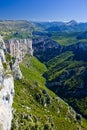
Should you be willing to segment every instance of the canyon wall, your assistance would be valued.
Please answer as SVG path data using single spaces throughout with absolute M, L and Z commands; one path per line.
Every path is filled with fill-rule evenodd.
M 2 36 L 0 36 L 0 130 L 9 130 L 11 129 L 12 113 L 12 106 L 14 94 L 14 79 L 19 79 L 23 78 L 23 76 L 20 69 L 19 64 L 23 59 L 26 53 L 27 55 L 27 53 L 31 56 L 33 56 L 32 41 L 33 40 L 27 39 L 14 39 L 8 40 L 4 42 Z M 7 63 L 5 54 L 8 53 L 12 56 L 10 57 L 15 57 L 15 61 L 12 65 L 12 67 L 8 64 L 12 61 L 9 61 L 9 63 Z M 13 71 L 13 75 L 12 73 Z
M 12 54 L 10 55 L 17 58 L 19 62 L 21 62 L 25 55 L 27 53 L 32 56 L 33 56 L 32 42 L 32 40 L 30 39 L 12 39 L 5 41 L 6 48 L 8 53 Z
M 11 129 L 12 113 L 12 106 L 14 94 L 14 80 L 12 74 L 11 76 L 11 71 L 9 65 L 8 66 L 6 61 L 4 52 L 5 46 L 4 42 L 1 36 L 0 37 L 0 130 L 9 130 Z

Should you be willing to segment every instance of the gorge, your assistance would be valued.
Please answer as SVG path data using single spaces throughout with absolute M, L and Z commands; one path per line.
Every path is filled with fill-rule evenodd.
M 87 42 L 85 28 L 85 24 L 81 25 L 77 23 L 73 24 L 74 21 L 69 23 L 38 23 L 25 21 L 5 21 L 1 21 L 0 24 L 1 29 L 0 36 L 0 130 L 59 130 L 69 130 L 67 129 L 74 130 L 87 130 L 87 114 L 86 110 L 87 104 L 87 86 L 86 82 L 87 78 L 87 56 L 86 58 L 87 50 Z M 1 23 L 6 24 L 3 28 Z M 75 25 L 79 29 L 75 30 Z M 56 30 L 55 24 L 58 28 Z M 82 26 L 84 29 L 82 33 Z

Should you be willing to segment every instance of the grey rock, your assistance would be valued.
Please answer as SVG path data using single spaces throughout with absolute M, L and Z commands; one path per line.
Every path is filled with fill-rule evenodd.
M 9 73 L 9 69 L 8 71 L 8 75 L 7 73 L 6 75 L 7 71 L 5 72 L 2 62 L 5 62 L 6 63 L 5 55 L 4 54 L 4 50 L 2 49 L 5 49 L 4 43 L 2 38 L 0 35 L 0 49 L 1 47 L 0 52 L 0 87 L 1 85 L 0 89 L 1 87 L 0 92 L 0 130 L 9 130 L 11 129 L 12 113 L 12 106 L 14 94 L 14 80 L 12 75 L 10 74 Z
M 32 42 L 32 40 L 30 39 L 18 39 L 20 40 L 16 39 L 12 39 L 5 41 L 6 48 L 8 53 L 12 54 L 10 55 L 17 58 L 20 63 L 23 59 L 26 53 L 27 53 L 31 56 L 33 56 Z
M 14 78 L 17 79 L 22 79 L 23 77 L 22 73 L 21 72 L 18 62 L 17 61 L 13 64 L 12 69 L 14 74 Z

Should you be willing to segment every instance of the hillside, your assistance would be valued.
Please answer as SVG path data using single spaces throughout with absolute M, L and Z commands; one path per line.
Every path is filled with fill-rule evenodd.
M 35 26 L 33 23 L 25 20 L 0 20 L 0 36 L 1 34 L 4 38 L 4 40 L 8 40 L 15 37 L 15 38 L 19 38 L 20 40 L 20 38 L 25 39 L 23 38 L 28 38 L 32 37 L 31 31 L 32 32 L 34 30 Z
M 45 76 L 47 80 L 47 86 L 62 98 L 75 108 L 75 110 L 82 114 L 83 116 L 87 117 L 87 112 L 85 108 L 86 108 L 87 100 L 87 86 L 86 82 L 87 78 L 86 74 L 87 72 L 87 63 L 86 61 L 78 60 L 75 59 L 76 57 L 73 51 L 67 51 L 63 53 L 50 60 L 46 63 L 48 69 L 46 73 L 45 72 Z M 79 54 L 78 52 L 77 55 Z
M 78 37 L 79 34 L 80 36 L 80 32 L 73 32 L 69 31 L 71 32 L 56 32 L 52 33 L 51 39 L 52 39 L 57 42 L 61 45 L 67 46 L 72 44 L 76 44 L 78 41 L 77 37 Z
M 80 115 L 76 114 L 71 107 L 70 107 L 56 95 L 45 86 L 46 81 L 42 76 L 46 69 L 45 65 L 44 65 L 38 61 L 35 57 L 31 57 L 27 55 L 26 55 L 23 61 L 20 65 L 20 67 L 24 77 L 22 80 L 15 80 L 15 95 L 13 107 L 13 114 L 14 116 L 12 126 L 12 130 L 54 130 L 69 130 L 67 129 L 74 130 L 79 130 L 77 129 L 85 130 L 86 128 L 86 122 L 84 119 L 80 118 Z
M 0 31 L 1 29 L 6 31 L 7 28 L 7 32 L 9 30 L 13 30 L 11 31 L 16 30 L 27 30 L 32 29 L 33 25 L 33 23 L 25 20 L 0 20 Z

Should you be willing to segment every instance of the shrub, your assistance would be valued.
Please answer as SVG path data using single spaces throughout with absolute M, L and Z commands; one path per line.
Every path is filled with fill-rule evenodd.
M 48 123 L 44 125 L 44 130 L 51 130 L 51 128 L 50 123 L 49 125 Z
M 2 62 L 4 69 L 7 70 L 7 63 L 6 62 Z

